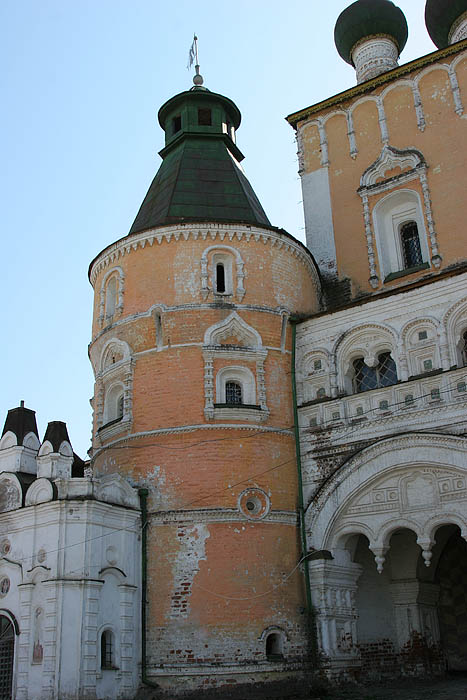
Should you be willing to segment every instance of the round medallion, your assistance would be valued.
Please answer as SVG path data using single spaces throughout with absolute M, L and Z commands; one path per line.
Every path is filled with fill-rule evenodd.
M 256 488 L 245 489 L 239 496 L 238 501 L 238 507 L 244 516 L 250 520 L 258 520 L 264 518 L 269 513 L 270 507 L 270 500 L 267 494 L 263 490 Z
M 11 544 L 9 540 L 7 539 L 3 539 L 0 543 L 0 555 L 4 556 L 8 555 L 11 549 Z

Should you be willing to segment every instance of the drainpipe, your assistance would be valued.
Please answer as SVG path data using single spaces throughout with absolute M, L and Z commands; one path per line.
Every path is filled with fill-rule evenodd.
M 309 653 L 314 665 L 317 665 L 318 658 L 314 609 L 313 609 L 311 592 L 310 577 L 307 555 L 307 549 L 304 500 L 303 491 L 301 458 L 297 400 L 295 367 L 296 361 L 296 325 L 300 320 L 290 317 L 292 329 L 292 346 L 291 369 L 292 389 L 295 445 L 298 481 L 298 505 L 300 525 L 300 532 L 302 553 L 305 581 L 306 601 Z
M 147 596 L 147 528 L 148 524 L 147 511 L 147 505 L 148 489 L 142 488 L 137 491 L 140 499 L 141 513 L 141 679 L 143 684 L 156 688 L 160 686 L 147 678 L 146 655 L 146 618 Z

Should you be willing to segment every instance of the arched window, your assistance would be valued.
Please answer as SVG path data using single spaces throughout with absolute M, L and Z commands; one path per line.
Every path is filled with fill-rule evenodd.
M 101 669 L 110 669 L 115 667 L 114 650 L 113 634 L 111 630 L 107 629 L 102 632 L 101 639 L 100 649 L 101 653 Z
M 407 269 L 417 266 L 423 263 L 417 224 L 414 220 L 403 223 L 400 227 L 400 234 L 401 246 L 404 268 Z
M 390 386 L 397 382 L 397 376 L 396 365 L 389 352 L 383 352 L 378 357 L 378 364 L 374 367 L 369 367 L 365 362 L 363 358 L 357 358 L 353 363 L 354 373 L 353 384 L 353 388 L 356 393 L 359 393 L 378 388 Z
M 266 641 L 266 656 L 269 661 L 278 660 L 283 658 L 282 641 L 282 635 L 276 632 L 268 634 Z
M 14 652 L 14 631 L 12 623 L 7 617 L 0 615 L 0 697 L 8 698 L 12 697 L 12 691 Z
M 239 405 L 243 404 L 243 396 L 242 387 L 240 383 L 232 381 L 227 381 L 225 386 L 225 390 L 226 404 L 232 404 Z

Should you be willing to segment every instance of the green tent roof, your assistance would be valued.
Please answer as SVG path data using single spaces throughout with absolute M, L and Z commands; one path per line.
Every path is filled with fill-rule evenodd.
M 166 133 L 166 146 L 160 153 L 163 161 L 139 210 L 130 232 L 134 233 L 165 224 L 206 221 L 238 222 L 270 226 L 268 219 L 240 165 L 243 156 L 234 143 L 235 130 L 240 123 L 240 114 L 233 102 L 204 88 L 195 88 L 173 98 L 163 105 L 159 112 L 159 120 Z

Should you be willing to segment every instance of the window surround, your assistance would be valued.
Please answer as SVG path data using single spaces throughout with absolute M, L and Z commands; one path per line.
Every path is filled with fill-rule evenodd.
M 241 302 L 245 294 L 244 281 L 245 277 L 244 262 L 238 251 L 230 246 L 222 245 L 216 245 L 208 247 L 204 251 L 201 260 L 201 291 L 203 299 L 206 300 L 211 293 L 216 297 L 221 297 L 230 296 Z M 225 277 L 225 292 L 217 292 L 216 287 L 216 268 L 217 264 L 223 264 Z
M 269 410 L 266 403 L 265 362 L 268 352 L 263 348 L 261 337 L 257 331 L 246 323 L 235 311 L 226 319 L 208 328 L 205 334 L 203 347 L 204 369 L 205 418 L 209 420 L 217 419 L 228 420 L 265 421 L 269 416 Z M 225 404 L 225 385 L 228 380 L 236 381 L 241 384 L 243 393 L 243 404 L 233 406 Z M 222 340 L 232 337 L 238 339 L 238 345 L 223 345 Z M 219 360 L 223 362 L 228 361 L 233 363 L 215 370 L 215 365 Z M 255 366 L 255 373 L 250 367 Z
M 235 405 L 234 411 L 238 407 L 250 407 L 260 408 L 256 403 L 256 385 L 255 378 L 252 371 L 246 367 L 242 366 L 228 366 L 221 369 L 217 372 L 216 379 L 216 405 L 221 404 L 228 407 L 226 393 L 226 386 L 228 382 L 234 382 L 240 385 L 242 390 L 242 402 Z
M 118 659 L 117 636 L 114 630 L 111 626 L 107 625 L 99 630 L 98 639 L 98 659 L 99 666 L 98 677 L 102 677 L 102 674 L 109 671 L 119 671 Z M 110 663 L 106 662 L 103 663 L 104 647 L 103 643 L 104 637 L 110 637 Z
M 96 374 L 95 387 L 95 395 L 92 401 L 96 419 L 96 437 L 101 442 L 121 433 L 130 431 L 132 424 L 132 396 L 134 361 L 129 345 L 120 339 L 112 338 L 104 345 L 97 363 L 98 370 Z M 123 401 L 120 409 L 119 402 Z
M 414 220 L 417 224 L 423 263 L 429 263 L 430 253 L 424 222 L 427 222 L 431 254 L 431 264 L 438 269 L 442 260 L 438 249 L 437 236 L 432 215 L 430 196 L 427 178 L 427 165 L 421 152 L 414 149 L 400 150 L 385 144 L 379 157 L 362 175 L 358 192 L 362 201 L 370 276 L 369 281 L 374 290 L 380 286 L 381 280 L 388 281 L 387 276 L 403 271 L 403 262 L 399 231 L 399 226 L 410 220 Z M 398 197 L 394 201 L 394 217 L 386 197 L 372 205 L 371 197 L 388 191 L 388 197 Z M 423 195 L 423 204 L 416 189 L 401 189 L 401 186 L 415 180 L 419 180 Z M 387 209 L 382 221 L 378 214 L 384 202 Z M 400 174 L 386 177 L 387 173 L 400 169 Z M 405 207 L 403 192 L 407 193 Z M 378 254 L 378 263 L 375 252 L 375 246 Z
M 124 274 L 120 265 L 112 268 L 103 276 L 100 289 L 100 297 L 98 322 L 100 327 L 110 324 L 114 318 L 122 313 L 123 309 L 124 281 Z M 115 295 L 113 299 L 113 307 L 111 313 L 107 313 L 108 301 L 108 287 L 110 283 L 115 283 Z

